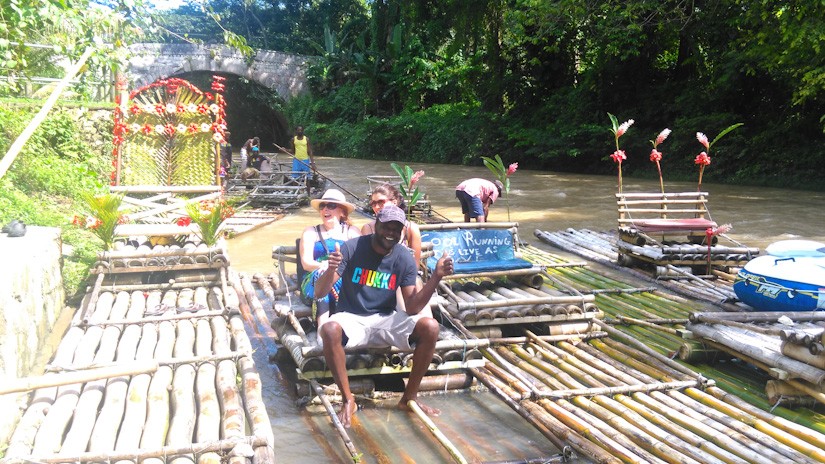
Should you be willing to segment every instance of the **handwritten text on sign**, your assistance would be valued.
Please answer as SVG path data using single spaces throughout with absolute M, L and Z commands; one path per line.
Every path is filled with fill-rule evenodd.
M 506 230 L 458 230 L 454 231 L 428 231 L 422 232 L 422 241 L 433 243 L 434 258 L 438 259 L 445 250 L 457 263 L 465 262 L 509 260 L 514 258 L 513 241 L 511 233 Z

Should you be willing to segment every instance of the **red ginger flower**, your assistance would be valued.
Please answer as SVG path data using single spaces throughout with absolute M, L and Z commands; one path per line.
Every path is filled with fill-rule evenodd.
M 618 164 L 621 165 L 624 160 L 626 160 L 626 155 L 624 151 L 622 150 L 617 150 L 612 154 L 610 155 L 611 159 Z
M 657 162 L 661 161 L 662 157 L 662 153 L 654 148 L 651 152 L 650 157 L 650 161 L 653 162 Z
M 513 163 L 511 164 L 510 164 L 507 170 L 506 175 L 508 177 L 514 173 L 515 173 L 518 168 L 518 163 Z
M 706 166 L 711 164 L 711 159 L 706 152 L 701 152 L 700 154 L 696 156 L 694 163 L 701 166 Z

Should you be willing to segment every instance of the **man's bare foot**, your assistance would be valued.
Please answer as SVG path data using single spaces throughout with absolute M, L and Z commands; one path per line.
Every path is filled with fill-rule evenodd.
M 345 401 L 342 405 L 341 409 L 338 414 L 339 420 L 343 426 L 343 427 L 348 428 L 351 426 L 352 420 L 357 409 L 357 405 L 354 400 L 350 401 Z
M 431 417 L 435 417 L 439 416 L 441 411 L 438 409 L 427 406 L 419 401 L 415 400 L 418 406 L 426 415 Z M 398 404 L 398 408 L 402 410 L 410 411 L 411 410 L 408 404 L 408 400 L 402 398 Z

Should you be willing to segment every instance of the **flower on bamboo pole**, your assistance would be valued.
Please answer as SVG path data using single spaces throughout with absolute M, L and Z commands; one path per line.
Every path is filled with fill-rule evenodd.
M 425 175 L 425 171 L 421 170 L 414 172 L 410 166 L 406 165 L 402 168 L 397 163 L 391 163 L 391 166 L 401 178 L 399 189 L 401 195 L 405 202 L 408 217 L 412 217 L 412 209 L 422 197 L 422 193 L 416 185 L 421 178 Z
M 190 221 L 182 220 L 178 220 L 178 225 L 188 225 L 192 223 L 197 224 L 198 230 L 194 233 L 208 246 L 214 246 L 221 235 L 220 228 L 224 220 L 234 215 L 235 211 L 224 199 L 218 200 L 205 200 L 198 202 L 190 203 L 186 205 L 186 211 Z
M 616 150 L 609 156 L 618 166 L 618 187 L 619 193 L 622 193 L 622 164 L 626 157 L 625 151 L 620 149 L 619 138 L 626 133 L 630 126 L 635 122 L 632 118 L 620 124 L 618 123 L 618 119 L 610 113 L 607 113 L 612 123 L 611 131 L 614 135 Z
M 711 164 L 710 152 L 712 146 L 728 133 L 743 125 L 743 123 L 737 123 L 728 127 L 722 131 L 710 142 L 708 138 L 703 132 L 696 132 L 696 137 L 699 142 L 706 150 L 697 155 L 694 161 L 695 164 L 700 166 L 698 186 L 698 191 L 701 191 L 701 186 L 704 168 Z
M 495 158 L 485 157 L 481 157 L 486 167 L 491 171 L 502 186 L 502 193 L 504 197 L 507 210 L 508 221 L 510 221 L 509 196 L 510 186 L 510 181 L 509 177 L 517 171 L 518 167 L 518 163 L 511 163 L 506 168 L 503 161 L 499 155 L 495 155 Z
M 660 144 L 664 142 L 671 133 L 670 129 L 666 128 L 659 133 L 655 140 L 651 141 L 653 148 L 650 155 L 650 161 L 655 163 L 656 165 L 659 177 L 661 191 L 664 195 L 665 192 L 663 183 L 663 179 L 660 162 L 663 154 L 657 149 Z
M 116 226 L 128 222 L 128 217 L 119 212 L 123 197 L 122 195 L 109 193 L 109 194 L 98 195 L 86 194 L 83 198 L 90 213 L 81 215 L 76 215 L 73 217 L 72 224 L 90 231 L 102 241 L 104 250 L 109 250 L 113 244 Z

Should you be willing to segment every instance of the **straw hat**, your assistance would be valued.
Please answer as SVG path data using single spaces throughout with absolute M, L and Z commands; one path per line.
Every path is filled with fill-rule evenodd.
M 320 203 L 335 203 L 340 205 L 347 210 L 348 214 L 353 212 L 355 208 L 355 205 L 346 201 L 344 194 L 340 191 L 336 189 L 327 189 L 320 199 L 312 199 L 310 203 L 314 209 L 319 210 Z

